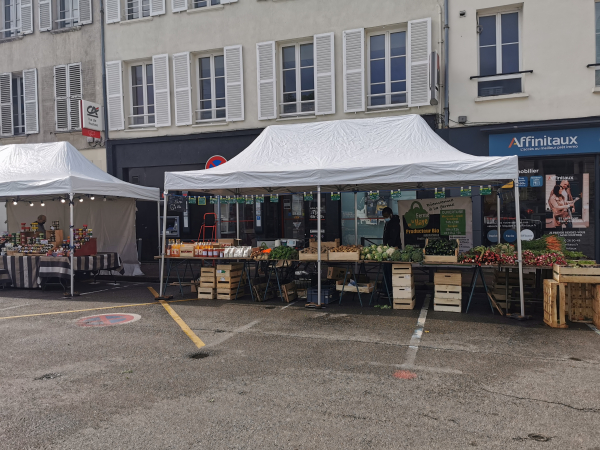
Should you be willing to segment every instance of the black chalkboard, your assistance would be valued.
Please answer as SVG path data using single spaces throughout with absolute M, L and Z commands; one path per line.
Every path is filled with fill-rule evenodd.
M 167 208 L 169 213 L 178 212 L 184 212 L 185 210 L 185 203 L 188 199 L 180 196 L 169 196 L 168 199 L 168 203 Z

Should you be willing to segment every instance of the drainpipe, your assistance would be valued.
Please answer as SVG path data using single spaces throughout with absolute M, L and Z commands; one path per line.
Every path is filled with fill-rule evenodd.
M 107 143 L 109 139 L 108 121 L 107 106 L 107 87 L 106 78 L 105 43 L 104 29 L 105 25 L 105 17 L 104 0 L 100 0 L 101 25 L 101 53 L 102 75 L 103 99 L 104 106 L 103 111 L 105 132 L 105 140 L 106 152 L 108 152 L 108 147 Z
M 449 0 L 444 0 L 444 14 L 445 18 L 444 31 L 444 127 L 448 129 L 449 125 L 449 76 L 448 72 L 449 62 L 449 29 L 448 16 L 449 18 L 448 8 Z

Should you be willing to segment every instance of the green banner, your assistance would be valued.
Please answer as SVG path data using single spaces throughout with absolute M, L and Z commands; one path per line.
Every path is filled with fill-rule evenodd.
M 246 199 L 243 197 L 237 197 L 237 203 L 240 204 L 244 204 L 246 203 Z
M 188 202 L 189 204 L 193 204 L 195 205 L 197 201 L 196 197 L 194 196 L 189 196 L 188 198 Z
M 304 193 L 304 201 L 312 201 L 313 199 L 313 194 L 311 193 Z
M 403 197 L 402 196 L 401 190 L 391 190 L 391 198 L 394 200 L 399 200 Z
M 331 193 L 331 200 L 334 201 L 339 201 L 341 198 L 341 194 L 339 193 Z
M 254 203 L 254 199 L 253 196 L 250 196 L 245 198 L 245 204 L 250 205 Z
M 369 194 L 369 198 L 373 200 L 378 200 L 379 198 L 379 192 L 370 192 Z
M 197 199 L 197 204 L 201 206 L 205 206 L 207 204 L 206 201 L 206 197 L 202 196 L 198 196 Z
M 265 199 L 264 196 L 257 196 L 255 197 L 256 203 L 264 203 Z
M 278 203 L 279 201 L 279 195 L 277 194 L 273 195 L 271 195 L 270 198 L 270 202 L 273 203 Z
M 491 186 L 480 186 L 480 195 L 490 195 L 492 194 L 492 190 Z
M 216 197 L 210 197 L 210 204 L 217 204 L 218 202 L 218 198 Z
M 468 187 L 461 187 L 460 196 L 463 197 L 471 197 L 472 195 L 472 190 L 470 186 Z
M 466 213 L 464 209 L 447 209 L 440 211 L 440 235 L 448 236 L 453 235 L 466 235 Z
M 445 188 L 441 188 L 441 189 L 436 188 L 435 191 L 435 198 L 444 198 L 446 197 L 445 192 Z

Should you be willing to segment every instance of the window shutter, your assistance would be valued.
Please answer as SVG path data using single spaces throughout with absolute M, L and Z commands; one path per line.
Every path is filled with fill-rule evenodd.
M 21 0 L 20 6 L 21 16 L 21 33 L 24 35 L 33 33 L 33 7 L 32 0 Z
M 68 131 L 69 127 L 68 95 L 68 82 L 67 65 L 54 66 L 55 105 L 56 123 L 56 131 Z
M 154 16 L 161 15 L 165 14 L 166 7 L 165 4 L 165 0 L 149 0 L 150 2 L 150 16 Z
M 34 69 L 23 70 L 24 105 L 25 127 L 25 134 L 32 134 L 39 133 L 38 103 L 37 88 L 37 71 L 34 67 Z
M 13 123 L 13 117 L 11 89 L 12 76 L 11 73 L 0 74 L 0 136 L 11 136 L 14 134 Z
M 90 24 L 92 23 L 92 0 L 79 0 L 79 22 L 81 25 Z
M 409 21 L 408 25 L 407 80 L 408 102 L 409 107 L 425 106 L 430 104 L 431 94 L 429 87 L 429 56 L 431 52 L 431 19 L 427 18 L 413 21 Z
M 224 47 L 225 74 L 226 96 L 226 121 L 244 121 L 244 101 L 243 78 L 243 70 L 242 49 L 241 45 Z
M 343 67 L 344 97 L 344 112 L 354 112 L 365 111 L 365 82 L 364 78 L 365 74 L 364 65 L 365 33 L 363 28 L 352 30 L 344 31 L 343 38 Z
M 106 16 L 106 22 L 107 24 L 120 22 L 121 18 L 120 0 L 105 0 Z
M 188 0 L 172 0 L 172 11 L 173 13 L 178 12 L 180 12 L 188 10 Z
M 335 77 L 334 44 L 334 33 L 319 34 L 314 36 L 314 49 L 315 73 L 316 115 L 335 114 Z
M 39 0 L 39 28 L 40 32 L 46 31 L 50 31 L 52 28 L 52 7 L 51 0 Z
M 80 119 L 80 101 L 82 97 L 81 63 L 68 64 L 68 78 L 69 100 L 69 130 L 77 130 L 81 128 Z
M 112 61 L 106 63 L 106 76 L 107 98 L 107 104 L 108 126 L 109 130 L 124 130 L 123 92 L 122 85 L 122 65 L 121 61 Z
M 175 99 L 175 122 L 176 126 L 192 125 L 192 119 L 191 91 L 190 74 L 190 52 L 173 54 L 173 68 Z
M 257 43 L 258 91 L 258 98 L 259 120 L 264 120 L 275 119 L 277 116 L 277 107 L 275 63 L 275 41 Z
M 168 54 L 167 54 L 153 56 L 153 70 L 154 82 L 155 104 L 155 127 L 166 127 L 171 125 L 170 106 L 169 77 Z

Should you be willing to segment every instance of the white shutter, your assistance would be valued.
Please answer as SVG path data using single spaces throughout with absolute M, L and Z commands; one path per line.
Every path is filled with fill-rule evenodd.
M 180 12 L 188 10 L 188 0 L 172 0 L 172 11 L 173 13 L 178 12 Z
M 13 115 L 11 89 L 12 76 L 11 73 L 0 74 L 0 136 L 11 136 L 14 134 L 13 125 Z
M 191 85 L 190 78 L 190 52 L 173 54 L 173 71 L 175 96 L 175 122 L 176 126 L 192 125 Z
M 407 72 L 407 80 L 408 102 L 409 107 L 425 106 L 430 104 L 431 94 L 429 87 L 429 56 L 431 52 L 431 18 L 409 21 L 408 26 Z
M 364 71 L 365 59 L 364 55 L 365 47 L 365 33 L 363 28 L 352 30 L 344 31 L 343 38 L 343 71 L 344 93 L 344 112 L 357 112 L 365 110 L 365 69 Z
M 165 14 L 166 7 L 165 4 L 165 0 L 149 0 L 150 4 L 150 16 L 154 16 L 161 15 Z
M 243 78 L 243 70 L 242 49 L 241 45 L 224 47 L 224 56 L 226 99 L 226 121 L 244 121 L 244 101 Z
M 52 5 L 51 0 L 39 0 L 39 31 L 41 32 L 46 31 L 50 31 L 52 28 Z
M 275 56 L 275 41 L 269 41 L 271 42 L 257 43 L 257 50 L 258 92 L 258 98 L 259 120 L 275 119 L 277 116 L 277 108 Z
M 81 25 L 90 24 L 92 23 L 92 0 L 79 0 L 79 22 Z
M 24 35 L 33 33 L 33 5 L 32 0 L 21 0 L 20 6 L 21 18 L 21 33 Z
M 120 0 L 105 0 L 106 18 L 106 22 L 107 24 L 120 22 L 121 18 Z M 121 129 L 123 128 L 118 128 Z
M 121 61 L 112 61 L 106 63 L 107 110 L 108 120 L 108 126 L 109 130 L 124 130 L 123 94 L 122 83 L 122 65 Z
M 34 69 L 23 70 L 24 106 L 25 128 L 25 134 L 32 134 L 39 133 L 38 99 L 37 92 L 37 71 L 34 67 Z
M 335 114 L 335 72 L 334 49 L 334 32 L 314 36 L 315 86 L 316 106 L 315 111 L 315 115 Z
M 69 130 L 76 130 L 81 129 L 80 102 L 82 95 L 82 86 L 81 67 L 81 63 L 68 64 L 68 79 L 69 101 Z
M 155 127 L 166 127 L 171 125 L 171 121 L 169 79 L 168 54 L 164 54 L 162 55 L 156 55 L 152 57 L 153 63 L 154 93 L 155 99 Z
M 68 74 L 66 65 L 54 66 L 54 77 L 55 99 L 56 129 L 58 131 L 68 131 L 69 127 L 68 84 Z

